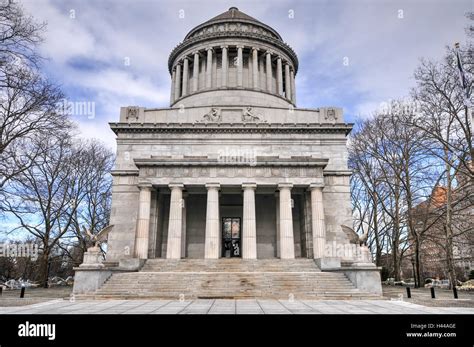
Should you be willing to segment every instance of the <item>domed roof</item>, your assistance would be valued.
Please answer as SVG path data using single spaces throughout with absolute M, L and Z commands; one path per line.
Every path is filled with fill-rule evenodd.
M 194 28 L 186 35 L 185 40 L 192 36 L 194 33 L 204 27 L 219 23 L 228 22 L 237 22 L 250 23 L 261 27 L 266 29 L 276 36 L 277 39 L 282 40 L 281 36 L 274 29 L 267 25 L 241 11 L 236 7 L 230 7 L 228 10 L 220 14 L 201 24 Z

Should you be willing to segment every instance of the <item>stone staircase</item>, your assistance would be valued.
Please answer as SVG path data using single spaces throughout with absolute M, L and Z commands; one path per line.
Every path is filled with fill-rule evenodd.
M 78 298 L 85 298 L 104 299 L 108 298 L 125 299 L 164 298 L 171 299 L 228 298 L 321 299 L 376 299 L 381 297 L 374 294 L 362 292 L 354 286 L 343 273 L 329 272 L 322 272 L 311 259 L 282 260 L 278 259 L 247 260 L 226 258 L 217 260 L 189 259 L 176 260 L 156 259 L 147 260 L 139 272 L 122 272 L 114 273 L 95 293 L 78 295 Z

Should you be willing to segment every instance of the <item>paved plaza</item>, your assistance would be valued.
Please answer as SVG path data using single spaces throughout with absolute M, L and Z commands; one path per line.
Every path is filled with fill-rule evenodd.
M 288 300 L 245 299 L 233 300 L 226 299 L 172 300 L 79 300 L 73 301 L 57 299 L 41 303 L 26 306 L 8 307 L 0 307 L 0 314 L 474 314 L 474 308 L 452 307 L 430 307 L 409 303 L 405 301 L 385 300 Z

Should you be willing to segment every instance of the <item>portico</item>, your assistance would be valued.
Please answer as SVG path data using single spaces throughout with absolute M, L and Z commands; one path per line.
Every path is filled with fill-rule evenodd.
M 266 159 L 269 167 L 223 165 L 215 166 L 219 161 L 200 167 L 187 165 L 177 166 L 168 172 L 179 173 L 170 182 L 166 182 L 163 165 L 167 161 L 163 159 L 149 160 L 134 160 L 141 171 L 139 189 L 140 200 L 137 223 L 137 240 L 134 247 L 134 256 L 141 259 L 156 258 L 176 259 L 191 258 L 217 259 L 225 255 L 223 248 L 225 244 L 223 237 L 226 219 L 233 219 L 233 243 L 238 250 L 233 256 L 249 259 L 272 258 L 292 259 L 302 257 L 321 256 L 321 251 L 313 252 L 313 247 L 318 250 L 324 249 L 325 235 L 324 220 L 319 212 L 324 210 L 324 201 L 316 192 L 322 192 L 324 186 L 322 172 L 327 160 L 313 160 L 302 162 L 302 158 L 294 158 L 284 163 L 302 166 L 277 166 L 284 161 Z M 313 199 L 307 199 L 307 195 L 314 195 Z M 315 227 L 316 233 L 311 233 Z M 293 176 L 289 183 L 289 176 Z

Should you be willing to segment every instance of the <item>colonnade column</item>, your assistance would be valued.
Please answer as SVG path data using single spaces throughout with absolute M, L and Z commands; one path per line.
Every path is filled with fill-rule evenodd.
M 285 96 L 287 99 L 291 99 L 291 90 L 290 71 L 290 66 L 288 62 L 286 62 L 285 65 Z
M 322 190 L 325 187 L 321 184 L 311 184 L 309 188 L 311 192 L 311 210 L 312 222 L 313 244 L 313 248 L 314 258 L 316 259 L 324 257 L 324 253 L 326 240 L 325 221 L 324 215 L 323 196 Z
M 182 96 L 186 96 L 188 92 L 188 83 L 189 65 L 189 61 L 187 57 L 184 58 L 183 69 L 183 75 Z
M 140 192 L 139 193 L 139 200 L 138 213 L 137 226 L 135 238 L 135 257 L 142 259 L 147 259 L 148 257 L 149 232 L 150 218 L 151 192 L 152 187 L 149 183 L 139 185 Z
M 222 52 L 222 77 L 221 86 L 223 87 L 227 87 L 228 71 L 228 50 L 227 46 L 221 46 Z
M 279 196 L 279 204 L 280 226 L 280 259 L 295 259 L 294 245 L 293 224 L 292 214 L 291 197 L 291 189 L 294 184 L 288 183 L 279 183 L 278 188 L 280 193 Z
M 171 85 L 170 102 L 171 105 L 174 102 L 175 98 L 174 99 L 175 93 L 175 84 L 176 74 L 176 70 L 174 67 L 172 70 Z
M 194 52 L 193 71 L 193 92 L 197 92 L 198 91 L 199 75 L 199 52 Z
M 166 257 L 169 259 L 181 259 L 181 245 L 182 231 L 183 219 L 182 221 L 183 213 L 183 192 L 184 185 L 179 183 L 169 184 L 171 191 L 170 206 L 169 215 L 168 236 L 167 247 L 167 253 Z
M 268 92 L 271 92 L 272 90 L 272 73 L 271 56 L 271 52 L 266 52 L 266 88 Z
M 220 235 L 219 210 L 219 193 L 220 183 L 206 183 L 207 193 L 206 225 L 205 230 L 205 259 L 215 259 L 219 258 Z
M 242 87 L 243 85 L 243 46 L 237 46 L 237 85 L 238 87 Z
M 174 98 L 175 102 L 180 96 L 181 84 L 181 66 L 179 63 L 176 65 L 175 84 L 175 91 Z
M 293 104 L 296 104 L 296 97 L 295 80 L 294 69 L 291 69 L 290 73 L 291 89 L 291 100 Z
M 252 47 L 252 56 L 253 60 L 252 65 L 252 72 L 253 88 L 258 90 L 259 86 L 258 65 L 258 49 L 254 47 L 253 49 Z
M 283 76 L 282 65 L 282 61 L 281 57 L 277 57 L 277 87 L 278 93 L 281 97 L 283 94 Z
M 208 49 L 207 47 L 207 55 L 206 74 L 206 88 L 211 88 L 212 86 L 212 56 L 213 50 L 210 46 Z
M 276 247 L 277 249 L 276 254 L 279 259 L 280 257 L 280 213 L 279 192 L 275 192 L 276 212 Z
M 257 185 L 254 183 L 242 183 L 243 193 L 243 219 L 242 252 L 242 258 L 247 259 L 256 259 L 257 257 L 256 223 L 255 206 L 255 192 Z

